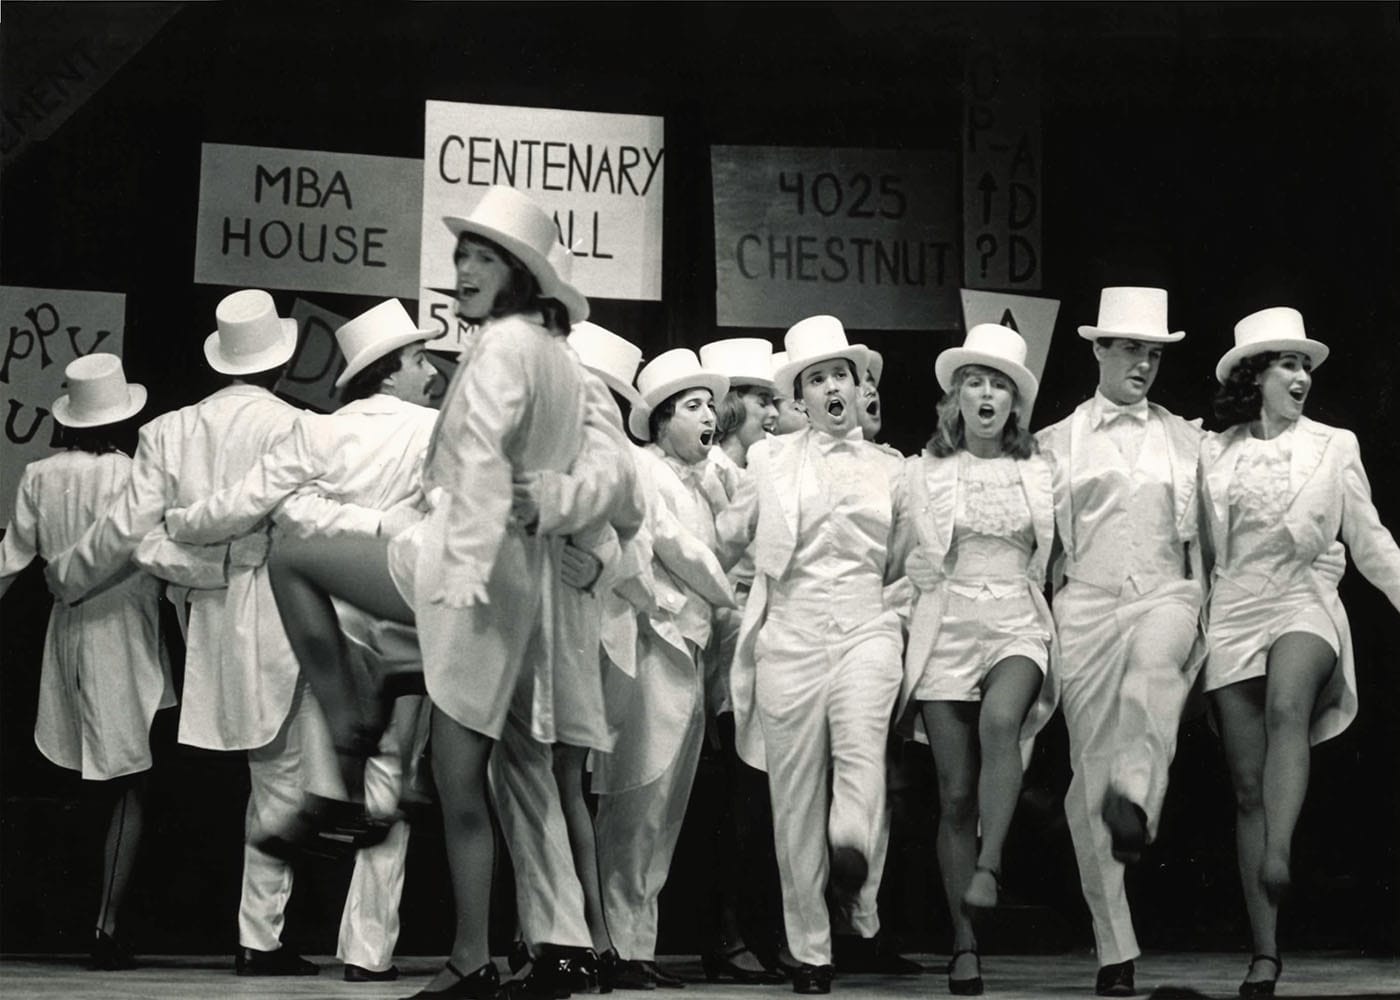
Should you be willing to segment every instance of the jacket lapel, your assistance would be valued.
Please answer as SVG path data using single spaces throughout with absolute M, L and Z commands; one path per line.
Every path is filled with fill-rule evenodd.
M 1332 435 L 1332 430 L 1302 416 L 1299 420 L 1295 431 L 1290 461 L 1290 509 L 1301 491 L 1318 467 Z
M 1213 535 L 1217 549 L 1217 562 L 1223 564 L 1229 555 L 1225 548 L 1228 536 L 1228 519 L 1229 493 L 1240 451 L 1239 444 L 1246 430 L 1246 425 L 1238 425 L 1207 439 L 1202 446 L 1203 465 L 1212 521 Z
M 941 567 L 950 547 L 957 506 L 959 483 L 959 462 L 956 456 L 943 459 L 923 458 L 909 467 L 916 499 L 916 524 L 921 544 L 925 547 L 933 566 Z
M 1023 489 L 1030 511 L 1036 544 L 1028 574 L 1043 585 L 1045 577 L 1046 565 L 1053 542 L 1054 526 L 1053 504 L 1054 496 L 1051 468 L 1048 462 L 1034 457 L 1017 462 Z
M 1162 422 L 1168 438 L 1168 457 L 1172 472 L 1175 521 L 1179 539 L 1184 542 L 1192 541 L 1199 532 L 1194 523 L 1196 509 L 1194 496 L 1196 490 L 1200 432 L 1195 426 L 1156 404 L 1150 404 L 1153 410 Z

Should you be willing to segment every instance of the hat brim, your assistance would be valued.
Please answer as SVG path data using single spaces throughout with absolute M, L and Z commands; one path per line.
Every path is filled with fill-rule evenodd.
M 1330 354 L 1330 349 L 1320 341 L 1293 337 L 1257 341 L 1246 345 L 1239 345 L 1226 352 L 1217 364 L 1215 372 L 1217 381 L 1224 385 L 1235 366 L 1246 357 L 1271 351 L 1300 353 L 1308 355 L 1313 369 L 1320 367 Z
M 770 376 L 762 376 L 738 375 L 729 377 L 729 385 L 731 389 L 749 386 L 765 389 L 773 391 L 775 387 L 774 379 Z
M 347 360 L 346 368 L 334 383 L 336 388 L 342 388 L 347 382 L 370 364 L 414 342 L 423 341 L 434 335 L 435 331 L 417 328 L 412 331 L 396 334 L 370 345 L 361 351 L 352 359 Z
M 52 415 L 57 422 L 66 427 L 79 428 L 105 426 L 123 421 L 135 415 L 145 406 L 148 397 L 146 388 L 142 385 L 134 383 L 127 383 L 128 401 L 126 405 L 107 411 L 96 417 L 84 418 L 75 417 L 72 412 L 70 396 L 66 394 L 58 398 L 53 404 Z
M 578 289 L 562 279 L 546 257 L 540 254 L 535 248 L 500 230 L 458 217 L 446 216 L 442 220 L 456 239 L 466 234 L 482 236 L 500 245 L 517 257 L 536 279 L 544 297 L 554 299 L 564 305 L 571 325 L 587 320 L 589 313 L 589 301 Z
M 729 387 L 728 377 L 716 373 L 698 372 L 655 387 L 645 396 L 640 396 L 628 415 L 628 430 L 640 441 L 650 441 L 649 419 L 656 406 L 678 393 L 691 388 L 709 388 L 716 403 L 723 398 Z
M 588 371 L 598 377 L 602 382 L 628 402 L 630 408 L 633 409 L 644 404 L 641 396 L 634 386 L 623 382 L 615 376 L 605 370 L 593 367 L 581 362 Z
M 1180 331 L 1158 334 L 1151 334 L 1138 331 L 1131 331 L 1111 330 L 1088 325 L 1078 326 L 1078 333 L 1082 338 L 1092 341 L 1105 338 L 1128 339 L 1160 343 L 1174 343 L 1184 339 L 1185 331 Z
M 235 376 L 255 373 L 273 369 L 286 362 L 295 354 L 298 339 L 296 320 L 278 317 L 282 329 L 282 338 L 279 343 L 260 352 L 237 359 L 231 359 L 222 353 L 220 337 L 217 331 L 209 335 L 204 342 L 204 351 L 207 363 L 218 373 Z
M 1038 381 L 1032 372 L 1024 366 L 1000 356 L 961 347 L 947 349 L 939 354 L 935 362 L 935 373 L 938 383 L 945 393 L 951 391 L 954 375 L 959 368 L 968 365 L 979 365 L 1001 372 L 1011 379 L 1016 386 L 1019 398 L 1018 405 L 1025 411 L 1032 409 L 1038 392 Z
M 779 392 L 785 394 L 792 391 L 794 381 L 806 368 L 839 358 L 851 361 L 856 367 L 856 382 L 862 382 L 869 363 L 869 350 L 856 344 L 846 348 L 818 354 L 796 361 L 790 361 L 777 369 L 774 374 L 775 388 L 780 386 Z

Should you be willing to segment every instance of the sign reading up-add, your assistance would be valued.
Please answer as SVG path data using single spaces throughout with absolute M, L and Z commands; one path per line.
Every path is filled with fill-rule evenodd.
M 661 297 L 663 215 L 664 119 L 650 116 L 428 101 L 426 105 L 422 193 L 419 323 L 449 334 L 452 321 L 455 240 L 442 218 L 467 216 L 489 185 L 508 185 L 529 194 L 555 220 L 561 243 L 573 252 L 572 284 L 591 297 L 656 301 Z
M 958 320 L 958 199 L 955 160 L 952 152 L 727 146 L 711 147 L 714 200 L 718 324 L 732 326 L 786 327 L 806 316 L 830 312 L 855 329 L 934 329 L 956 327 Z
M 200 192 L 194 281 L 203 283 L 409 298 L 416 296 L 422 165 L 415 159 L 205 143 L 202 148 Z

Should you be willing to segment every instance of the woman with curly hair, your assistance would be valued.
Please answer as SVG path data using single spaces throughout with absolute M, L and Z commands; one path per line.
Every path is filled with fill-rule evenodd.
M 971 328 L 963 347 L 945 350 L 936 360 L 935 373 L 946 394 L 937 406 L 938 425 L 925 453 L 907 460 L 904 475 L 917 540 L 906 569 L 917 590 L 910 626 L 902 704 L 914 700 L 933 752 L 939 791 L 937 853 L 955 934 L 947 975 L 951 994 L 978 995 L 983 989 L 972 914 L 996 906 L 1003 846 L 1024 777 L 1022 752 L 1053 712 L 1055 687 L 1048 666 L 1054 625 L 1042 592 L 1055 525 L 1051 469 L 1024 426 L 1039 385 L 1024 363 L 1026 343 L 1015 331 L 990 323 Z
M 1316 423 L 1302 415 L 1316 369 L 1328 356 L 1327 346 L 1306 336 L 1300 313 L 1281 306 L 1250 314 L 1235 326 L 1235 346 L 1218 362 L 1216 412 L 1229 428 L 1208 438 L 1201 451 L 1201 477 L 1209 540 L 1215 550 L 1204 689 L 1212 695 L 1235 793 L 1239 863 L 1254 952 L 1240 995 L 1272 996 L 1281 968 L 1276 938 L 1278 904 L 1290 881 L 1290 848 L 1308 784 L 1311 745 L 1340 734 L 1357 714 L 1352 644 L 1346 613 L 1337 594 L 1337 576 L 1314 564 L 1341 536 L 1362 573 L 1400 609 L 1400 548 L 1378 518 L 1354 433 Z

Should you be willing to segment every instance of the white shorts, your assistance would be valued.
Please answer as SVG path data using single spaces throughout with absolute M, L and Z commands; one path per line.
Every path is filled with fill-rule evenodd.
M 999 599 L 974 599 L 949 592 L 932 652 L 912 696 L 915 701 L 981 701 L 981 686 L 987 675 L 996 664 L 1012 656 L 1023 656 L 1035 663 L 1043 674 L 1047 671 L 1050 636 L 1030 595 Z
M 1328 644 L 1336 655 L 1341 648 L 1336 627 L 1317 593 L 1307 584 L 1296 586 L 1280 594 L 1255 595 L 1227 578 L 1219 578 L 1212 590 L 1208 631 L 1208 659 L 1205 667 L 1204 690 L 1209 691 L 1266 674 L 1268 654 L 1274 643 L 1285 634 L 1299 632 L 1316 635 Z

